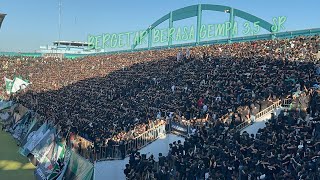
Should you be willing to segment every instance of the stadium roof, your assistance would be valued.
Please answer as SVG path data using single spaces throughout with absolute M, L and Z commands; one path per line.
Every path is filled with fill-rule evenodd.
M 59 45 L 74 46 L 79 47 L 84 46 L 88 46 L 88 43 L 86 42 L 69 41 L 54 41 L 53 44 L 55 45 Z
M 1 14 L 0 12 L 0 29 L 2 24 L 2 23 L 6 15 L 7 14 Z

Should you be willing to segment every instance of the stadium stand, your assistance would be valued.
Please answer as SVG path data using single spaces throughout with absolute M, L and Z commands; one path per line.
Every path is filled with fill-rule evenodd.
M 279 99 L 290 98 L 294 99 L 297 91 L 303 91 L 309 96 L 297 102 L 304 111 L 310 111 L 312 118 L 318 114 L 319 106 L 315 105 L 308 109 L 310 102 L 316 104 L 314 100 L 310 100 L 309 89 L 319 82 L 317 71 L 318 65 L 316 60 L 319 47 L 320 38 L 316 36 L 304 37 L 300 36 L 293 39 L 271 40 L 194 47 L 190 48 L 191 56 L 177 59 L 178 49 L 147 51 L 109 55 L 91 56 L 71 61 L 47 58 L 0 57 L 1 69 L 0 76 L 12 77 L 19 75 L 33 83 L 18 94 L 9 96 L 2 94 L 6 99 L 13 100 L 38 113 L 42 119 L 60 127 L 62 136 L 66 136 L 70 133 L 79 135 L 93 143 L 92 151 L 98 154 L 97 150 L 100 146 L 126 143 L 161 122 L 160 119 L 179 123 L 206 118 L 205 126 L 196 126 L 195 136 L 189 137 L 184 145 L 178 143 L 179 151 L 172 148 L 172 156 L 160 158 L 157 167 L 146 163 L 140 155 L 141 161 L 132 161 L 125 172 L 128 178 L 137 179 L 154 176 L 158 179 L 169 179 L 169 172 L 184 180 L 204 177 L 235 177 L 239 175 L 246 177 L 271 177 L 275 175 L 286 178 L 305 177 L 315 177 L 315 173 L 308 173 L 310 168 L 304 165 L 310 163 L 312 171 L 319 158 L 316 154 L 319 150 L 314 138 L 311 143 L 315 143 L 307 153 L 306 147 L 303 156 L 306 161 L 302 162 L 302 157 L 296 157 L 297 149 L 293 150 L 291 157 L 287 157 L 284 151 L 291 142 L 298 141 L 291 149 L 298 147 L 301 139 L 296 136 L 289 138 L 293 128 L 306 132 L 304 143 L 312 137 L 310 131 L 316 127 L 297 123 L 295 117 L 291 121 L 297 127 L 288 127 L 282 130 L 271 128 L 277 123 L 284 127 L 288 120 L 281 116 L 258 133 L 263 134 L 256 139 L 223 129 L 233 129 Z M 73 144 L 82 151 L 83 146 L 81 142 Z M 272 154 L 262 154 L 266 147 Z M 275 145 L 265 145 L 271 140 Z M 281 169 L 281 165 L 288 168 Z M 277 139 L 284 141 L 278 143 Z M 259 169 L 253 170 L 257 165 Z M 283 133 L 279 137 L 278 132 Z M 286 159 L 290 159 L 288 165 Z M 130 156 L 134 156 L 134 151 Z
M 259 129 L 256 139 L 245 132 L 241 136 L 239 132 L 234 134 L 228 132 L 224 133 L 225 126 L 222 124 L 217 124 L 212 127 L 198 129 L 194 135 L 186 139 L 183 145 L 179 142 L 172 143 L 167 157 L 161 157 L 156 161 L 152 155 L 147 159 L 139 154 L 133 154 L 130 163 L 126 165 L 124 172 L 129 179 L 221 179 L 315 179 L 319 179 L 320 151 L 320 133 L 319 120 L 311 122 L 304 121 L 305 114 L 294 111 L 284 111 L 277 117 L 272 118 L 264 129 Z

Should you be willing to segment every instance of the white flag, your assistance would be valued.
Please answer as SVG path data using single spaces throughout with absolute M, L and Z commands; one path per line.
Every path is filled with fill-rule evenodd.
M 20 90 L 22 90 L 26 88 L 29 84 L 28 82 L 23 80 L 19 78 L 15 78 L 12 86 L 11 93 L 14 93 Z
M 12 88 L 13 82 L 14 81 L 5 77 L 4 78 L 6 89 L 7 94 L 10 94 Z

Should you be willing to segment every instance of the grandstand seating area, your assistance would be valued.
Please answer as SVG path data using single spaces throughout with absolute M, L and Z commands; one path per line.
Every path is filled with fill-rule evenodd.
M 290 112 L 292 119 L 282 115 L 269 123 L 266 128 L 259 132 L 260 136 L 255 139 L 245 134 L 241 136 L 224 130 L 233 128 L 276 101 L 288 97 L 295 98 L 295 92 L 304 91 L 306 97 L 298 99 L 297 104 L 314 117 L 320 109 L 314 99 L 316 93 L 309 89 L 320 81 L 316 71 L 318 67 L 316 56 L 320 41 L 318 36 L 279 40 L 270 40 L 194 47 L 190 48 L 191 56 L 178 61 L 176 55 L 180 49 L 175 49 L 95 56 L 90 56 L 72 61 L 68 60 L 35 58 L 0 57 L 1 75 L 10 78 L 16 75 L 24 77 L 32 83 L 28 88 L 13 96 L 9 96 L 1 92 L 5 98 L 13 100 L 38 113 L 43 119 L 60 126 L 65 136 L 69 129 L 94 142 L 95 147 L 113 142 L 128 141 L 149 128 L 155 123 L 155 119 L 162 119 L 178 121 L 203 118 L 208 114 L 210 125 L 198 129 L 196 134 L 188 139 L 179 151 L 172 149 L 171 155 L 158 163 L 159 171 L 153 171 L 155 163 L 144 163 L 147 160 L 133 161 L 128 165 L 126 173 L 128 178 L 136 179 L 155 176 L 159 179 L 166 177 L 171 173 L 182 179 L 208 176 L 213 177 L 234 177 L 239 176 L 256 178 L 264 175 L 271 179 L 275 176 L 290 179 L 315 177 L 315 167 L 319 160 L 319 139 L 315 138 L 315 126 L 297 120 L 301 114 Z M 300 142 L 305 146 L 299 148 Z
M 259 129 L 258 133 L 255 137 L 244 132 L 241 136 L 239 132 L 233 133 L 226 131 L 224 126 L 220 124 L 207 128 L 203 127 L 196 132 L 196 134 L 186 139 L 183 145 L 180 142 L 172 144 L 167 157 L 160 156 L 157 161 L 151 156 L 148 158 L 143 157 L 138 153 L 133 153 L 124 171 L 128 179 L 189 179 L 249 179 L 310 179 L 314 180 L 319 179 L 320 168 L 320 121 L 305 121 L 305 114 L 297 111 L 284 111 L 277 117 L 272 118 L 264 129 Z

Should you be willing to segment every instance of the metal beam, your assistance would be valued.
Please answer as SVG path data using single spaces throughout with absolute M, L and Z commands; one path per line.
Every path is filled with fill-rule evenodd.
M 152 34 L 152 30 L 151 25 L 148 29 L 148 49 L 151 49 L 152 45 L 152 37 L 153 39 Z
M 220 5 L 204 4 L 201 4 L 197 5 L 193 5 L 178 9 L 167 14 L 162 17 L 153 23 L 150 30 L 147 30 L 147 33 L 143 33 L 141 39 L 146 35 L 151 33 L 152 35 L 152 30 L 158 26 L 160 24 L 165 21 L 169 19 L 171 19 L 169 22 L 169 28 L 171 23 L 175 21 L 197 16 L 197 26 L 196 43 L 199 44 L 200 40 L 199 32 L 201 27 L 202 10 L 216 11 L 220 12 L 224 12 L 229 11 L 230 15 L 230 22 L 233 28 L 234 21 L 234 17 L 236 16 L 242 18 L 251 22 L 255 22 L 259 21 L 259 26 L 266 30 L 270 32 L 272 32 L 271 30 L 272 24 L 264 20 L 246 12 L 227 6 Z M 133 42 L 132 49 L 134 49 L 138 44 L 137 42 Z M 152 44 L 152 42 L 148 43 L 148 47 L 151 48 Z M 229 38 L 232 38 L 232 32 L 229 32 Z M 172 45 L 172 42 L 168 42 L 168 44 Z M 151 40 L 149 34 L 149 40 L 153 41 Z
M 229 33 L 228 36 L 230 40 L 231 40 L 231 39 L 233 36 L 233 32 L 232 31 L 234 30 L 232 30 L 234 26 L 234 9 L 232 8 L 231 7 L 229 11 L 230 15 L 229 20 L 231 27 L 231 28 L 228 33 Z
M 169 37 L 169 32 L 170 30 L 173 26 L 173 14 L 174 13 L 170 12 L 169 23 L 169 29 L 167 37 L 168 35 L 168 46 L 170 47 L 172 44 L 172 37 Z
M 197 24 L 196 39 L 196 44 L 199 44 L 200 42 L 200 33 L 201 25 L 202 15 L 202 11 L 201 4 L 198 5 L 197 14 Z
M 0 12 L 0 29 L 2 24 L 2 23 L 6 15 L 7 14 L 1 14 Z

